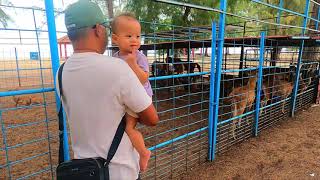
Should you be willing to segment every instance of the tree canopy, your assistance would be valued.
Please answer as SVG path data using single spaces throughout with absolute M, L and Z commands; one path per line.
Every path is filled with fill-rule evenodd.
M 219 13 L 217 12 L 200 10 L 198 9 L 156 2 L 153 0 L 92 0 L 99 3 L 106 14 L 116 14 L 123 11 L 128 11 L 133 12 L 142 23 L 142 29 L 144 33 L 149 33 L 172 30 L 174 28 L 179 28 L 179 26 L 188 27 L 206 27 L 210 26 L 212 21 L 219 22 Z M 303 18 L 284 11 L 280 11 L 276 8 L 268 6 L 248 0 L 227 0 L 227 12 L 231 13 L 226 16 L 226 36 L 257 36 L 262 31 L 266 31 L 268 35 L 296 35 L 301 34 L 301 28 L 295 28 L 276 25 L 273 23 L 278 23 L 293 26 L 303 26 Z M 305 10 L 305 5 L 306 1 L 298 0 L 283 0 L 283 8 L 303 14 Z M 178 2 L 182 2 L 219 9 L 220 1 L 206 0 L 175 0 Z M 317 18 L 318 6 L 314 6 L 314 3 L 310 3 L 309 13 L 313 18 Z M 280 6 L 280 0 L 262 0 L 260 1 L 275 6 Z M 108 3 L 111 3 L 112 1 L 113 12 L 108 12 Z M 315 23 L 314 21 L 308 21 L 308 27 L 314 27 Z M 280 21 L 276 20 L 279 13 L 281 16 Z M 248 20 L 250 19 L 257 19 L 260 21 Z M 239 16 L 247 17 L 245 18 L 239 18 Z M 320 0 L 316 0 L 316 2 L 320 2 Z

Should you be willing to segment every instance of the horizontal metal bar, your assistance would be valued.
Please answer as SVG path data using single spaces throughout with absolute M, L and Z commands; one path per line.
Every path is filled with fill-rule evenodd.
M 46 69 L 52 70 L 52 68 L 20 68 L 18 69 L 8 69 L 0 70 L 0 72 L 15 71 L 19 70 L 20 71 L 21 71 L 24 70 L 22 71 L 27 70 L 48 70 Z
M 281 66 L 264 66 L 261 68 L 266 69 L 279 68 L 284 68 Z
M 310 37 L 308 36 L 293 36 L 291 37 L 292 39 L 303 40 L 310 39 Z
M 311 91 L 314 91 L 314 88 L 310 88 L 312 89 L 309 89 L 305 91 L 301 92 L 297 94 L 299 96 L 303 94 L 307 93 Z
M 46 138 L 42 138 L 34 139 L 33 140 L 18 144 L 12 146 L 8 146 L 7 145 L 8 149 L 13 149 L 23 146 L 30 144 L 36 143 L 39 142 L 46 140 L 48 140 L 47 136 Z
M 162 23 L 152 22 L 142 21 L 144 20 L 140 21 L 140 23 L 142 23 L 154 25 L 164 26 L 168 26 L 176 28 L 187 28 L 188 30 L 189 27 L 182 26 L 170 24 Z
M 148 40 L 146 39 L 155 40 L 171 40 L 174 42 L 171 42 L 172 44 L 177 43 L 173 41 L 180 41 L 185 40 L 183 41 L 198 42 L 207 42 L 204 40 L 189 40 L 191 39 L 187 37 L 189 36 L 185 36 L 185 38 L 181 38 L 181 36 L 177 37 L 173 34 L 168 34 L 168 36 L 170 35 L 173 37 L 160 37 L 146 36 L 145 39 Z M 153 45 L 156 46 L 156 44 Z M 142 45 L 144 45 L 143 43 Z
M 40 104 L 33 104 L 29 106 L 21 106 L 10 108 L 5 108 L 1 109 L 2 112 L 11 111 L 17 110 L 20 109 L 26 109 L 36 107 L 42 107 L 51 105 L 55 105 L 55 102 L 52 102 L 46 101 L 46 103 Z
M 188 146 L 189 149 L 192 149 L 192 147 L 195 147 L 201 144 L 204 146 L 206 146 L 204 142 L 207 140 L 206 135 L 203 136 L 199 138 L 198 136 L 194 136 L 195 138 L 195 140 L 189 139 L 178 142 L 173 145 L 178 148 L 173 148 L 169 146 L 161 151 L 161 153 L 157 152 L 156 155 L 153 155 L 150 160 L 155 160 L 156 158 L 156 161 L 161 162 L 165 161 L 167 159 L 171 160 L 171 157 L 168 157 L 167 154 L 173 153 L 175 150 L 175 154 L 180 154 L 184 152 L 185 151 L 185 147 Z M 162 165 L 163 164 L 158 164 L 158 167 Z M 176 150 L 178 149 L 182 149 L 180 151 Z M 150 169 L 151 170 L 155 168 Z
M 51 167 L 50 166 L 34 173 L 29 174 L 25 176 L 23 176 L 19 178 L 16 179 L 18 180 L 29 179 L 29 178 L 37 175 L 51 170 Z
M 4 78 L 0 78 L 1 79 L 5 79 L 16 78 L 20 78 L 18 77 L 28 79 L 37 78 L 41 78 L 41 75 L 37 76 L 29 76 L 27 75 L 23 76 L 19 75 L 21 76 L 14 75 L 16 76 L 7 76 Z M 43 83 L 45 84 L 49 84 L 49 83 Z M 52 83 L 50 83 L 50 85 L 52 85 Z M 41 85 L 43 84 L 38 84 Z
M 222 73 L 228 73 L 235 72 L 250 71 L 256 70 L 259 68 L 248 68 L 244 69 L 236 69 L 226 70 L 222 70 Z
M 169 145 L 169 144 L 180 140 L 185 138 L 189 136 L 191 136 L 198 133 L 203 131 L 209 128 L 207 127 L 205 127 L 197 130 L 183 135 L 165 142 L 158 144 L 155 146 L 149 148 L 150 151 L 153 151 L 162 147 Z
M 178 131 L 176 130 L 182 129 L 189 126 L 191 127 L 191 126 L 201 123 L 205 121 L 207 121 L 207 119 L 205 118 L 203 119 L 201 119 L 197 121 L 193 122 L 192 123 L 180 126 L 177 126 L 161 133 L 155 135 L 155 137 L 158 135 L 169 134 L 167 133 Z
M 42 138 L 35 140 L 28 141 L 20 144 L 17 144 L 13 146 L 7 146 L 9 150 L 10 149 L 14 149 L 25 145 L 34 143 L 39 142 L 46 140 L 48 140 L 47 136 L 46 138 Z M 58 138 L 58 135 L 49 135 L 49 139 L 50 138 L 49 140 L 54 140 L 56 138 Z M 4 151 L 6 149 L 4 148 L 0 148 L 0 151 Z M 69 131 L 68 134 L 70 134 Z
M 21 163 L 26 161 L 31 160 L 35 158 L 43 156 L 49 154 L 49 151 L 47 151 L 47 152 L 39 154 L 26 158 L 25 158 L 15 161 L 10 162 L 9 165 L 13 165 Z
M 259 58 L 245 58 L 245 61 L 254 61 L 259 62 Z M 271 61 L 271 59 L 266 58 L 265 61 Z
M 301 64 L 302 66 L 305 65 L 318 64 L 320 63 L 318 62 L 302 62 Z
M 317 2 L 313 0 L 311 0 L 311 2 L 319 6 L 320 6 L 320 3 Z
M 171 86 L 166 86 L 154 88 L 151 89 L 156 90 L 160 91 L 158 90 L 169 89 L 174 89 L 179 87 L 183 87 L 193 85 L 197 85 L 201 84 L 200 82 L 196 82 L 196 83 L 181 84 L 174 84 Z M 210 83 L 208 82 L 204 84 L 208 85 Z M 207 92 L 205 91 L 200 91 L 203 92 Z
M 200 105 L 204 103 L 209 102 L 209 100 L 205 100 L 205 101 L 198 102 L 191 104 L 189 104 L 181 106 L 166 110 L 158 112 L 159 113 L 163 113 L 177 110 L 193 106 L 198 105 Z
M 172 128 L 174 129 L 170 129 L 162 132 L 158 132 L 158 133 L 152 136 L 149 136 L 149 139 L 151 139 L 151 138 L 159 136 L 173 132 L 174 132 L 178 129 L 180 128 Z M 195 122 L 194 124 L 200 123 L 207 120 L 208 119 L 202 119 L 200 120 Z
M 213 8 L 202 6 L 197 5 L 188 3 L 180 2 L 169 0 L 156 0 L 154 1 L 159 2 L 166 3 L 176 5 L 189 7 L 198 9 L 203 10 L 212 11 L 220 13 L 224 13 L 223 11 Z
M 10 125 L 7 126 L 6 129 L 12 129 L 22 127 L 30 126 L 39 124 L 44 123 L 48 122 L 47 121 L 49 122 L 55 119 L 48 119 L 50 118 L 44 120 L 31 122 L 18 124 Z
M 158 37 L 146 36 L 145 39 L 148 40 L 148 39 L 153 40 L 168 40 L 177 41 L 186 40 L 190 40 L 187 38 L 181 38 L 173 36 L 172 38 L 170 37 Z M 157 46 L 155 45 L 154 45 L 155 47 Z M 172 43 L 174 43 L 173 41 Z
M 149 79 L 150 81 L 161 80 L 176 78 L 185 77 L 198 76 L 203 75 L 210 74 L 210 72 L 201 72 L 197 73 L 193 73 L 185 74 L 169 75 L 165 76 L 154 77 L 150 77 Z
M 17 144 L 13 146 L 8 146 L 7 145 L 8 149 L 13 149 L 26 145 L 34 143 L 39 142 L 46 140 L 48 140 L 47 136 L 46 138 L 42 138 L 30 141 L 25 142 L 20 144 Z M 49 140 L 53 140 L 57 139 L 59 136 L 60 135 L 49 135 L 49 139 L 50 138 Z M 5 151 L 5 148 L 0 148 L 0 151 Z M 70 134 L 69 131 L 68 134 Z
M 179 148 L 187 146 L 185 142 L 187 141 L 189 145 L 188 145 L 189 147 L 196 146 L 198 145 L 194 145 L 198 142 L 199 143 L 207 142 L 205 141 L 208 139 L 207 135 L 203 134 L 202 136 L 202 134 L 198 136 L 194 136 L 190 137 L 186 140 L 184 140 L 177 142 L 173 145 L 177 146 L 175 147 L 179 146 Z M 150 158 L 154 160 L 157 155 L 157 160 L 160 161 L 167 158 L 167 157 L 162 158 L 161 156 L 165 156 L 167 154 L 172 152 L 173 150 L 169 145 L 161 150 L 161 154 L 160 152 L 157 152 L 156 156 L 154 155 Z M 199 137 L 200 136 L 202 137 Z
M 18 62 L 21 63 L 26 63 L 28 65 L 33 65 L 37 63 L 40 63 L 40 60 L 36 60 L 24 59 L 18 59 Z M 5 59 L 0 59 L 1 64 L 2 63 L 5 63 L 16 64 L 16 60 L 14 59 L 9 60 Z M 41 62 L 51 62 L 51 60 L 49 60 L 41 59 Z M 9 51 L 10 52 L 5 52 L 7 53 L 11 52 Z M 13 58 L 12 56 L 11 58 Z
M 53 84 L 53 82 L 43 83 L 43 85 L 40 81 L 39 83 L 41 77 L 40 75 L 38 76 L 23 76 L 19 75 L 21 76 L 7 76 L 6 78 L 0 78 L 0 79 L 4 80 L 5 79 L 9 79 L 11 78 L 16 79 L 14 80 L 8 80 L 8 82 L 11 82 L 7 84 L 12 84 L 16 85 L 16 84 L 15 80 L 16 80 L 20 77 L 20 79 L 24 79 L 29 80 L 28 84 L 27 81 L 26 83 L 22 82 L 22 84 L 26 84 L 28 85 L 21 85 L 21 87 L 26 86 L 38 86 L 47 85 L 52 86 Z M 13 90 L 7 90 L 7 92 L 11 91 Z M 52 80 L 51 78 L 48 80 Z
M 38 30 L 32 29 L 24 29 L 10 28 L 0 28 L 0 30 L 5 31 L 24 31 L 31 32 L 29 31 L 34 32 L 48 32 L 48 30 L 42 30 L 36 29 Z M 65 34 L 68 32 L 62 31 L 55 31 L 58 33 L 65 33 Z M 17 44 L 19 44 L 18 42 Z
M 236 72 L 249 71 L 256 70 L 259 68 L 247 68 L 245 69 L 236 69 L 224 70 L 221 72 L 226 73 Z M 284 66 L 264 66 L 261 68 L 265 69 L 280 68 L 284 68 Z M 313 62 L 309 63 L 304 63 L 301 65 L 314 64 L 319 64 L 316 62 Z M 285 73 L 289 73 L 287 72 L 282 72 Z M 277 74 L 282 74 L 280 73 L 279 73 Z
M 158 103 L 174 100 L 180 100 L 186 97 L 193 96 L 195 96 L 203 94 L 209 93 L 209 91 L 198 91 L 200 92 L 185 94 L 186 95 L 176 96 L 171 98 L 163 99 L 156 99 L 158 100 L 152 102 L 156 103 Z
M 0 92 L 0 97 L 13 96 L 20 95 L 33 94 L 47 92 L 51 92 L 55 91 L 55 88 L 38 88 L 40 89 L 36 89 L 20 90 L 12 91 Z
M 270 22 L 263 20 L 259 20 L 258 18 L 254 18 L 246 16 L 243 16 L 227 12 L 216 9 L 203 6 L 195 5 L 188 3 L 184 3 L 171 0 L 155 0 L 155 1 L 164 3 L 168 3 L 169 4 L 181 6 L 194 8 L 207 11 L 212 11 L 228 15 L 236 17 L 250 21 L 258 22 L 272 25 L 286 27 L 292 28 L 303 29 L 315 32 L 320 32 L 320 31 L 309 28 L 305 28 L 303 27 L 290 25 L 277 23 Z
M 4 168 L 8 167 L 8 164 L 3 164 L 5 165 L 0 165 L 0 169 L 4 169 Z
M 160 124 L 166 123 L 167 122 L 172 121 L 176 119 L 185 117 L 196 114 L 201 113 L 208 111 L 208 109 L 201 109 L 201 110 L 193 112 L 191 112 L 187 114 L 180 116 L 175 117 L 161 120 L 159 123 Z
M 168 65 L 173 64 L 171 65 L 180 64 L 185 64 L 190 65 L 196 62 L 192 61 L 187 61 L 179 62 L 175 62 L 173 58 L 172 62 L 173 61 L 172 63 L 163 62 L 157 63 L 159 62 L 150 65 L 150 66 L 154 66 L 157 67 L 159 65 L 164 65 L 162 64 Z M 182 59 L 184 58 L 180 58 L 178 59 Z M 206 64 L 210 64 L 208 63 L 210 62 L 206 63 Z
M 268 3 L 260 1 L 261 0 L 250 0 L 256 3 L 264 5 L 275 9 L 287 12 L 298 16 L 305 17 L 306 17 L 306 15 L 293 11 L 292 11 L 288 9 L 282 8 Z
M 19 6 L 8 5 L 0 4 L 0 7 L 14 8 L 17 9 L 25 9 L 34 10 L 41 11 L 45 12 L 45 9 L 38 7 L 32 6 L 34 7 Z M 54 12 L 58 13 L 62 13 L 65 11 L 60 11 L 54 10 Z
M 222 125 L 227 123 L 236 119 L 241 118 L 248 115 L 252 114 L 256 111 L 251 111 L 246 113 L 245 113 L 241 115 L 233 117 L 229 119 L 219 122 L 218 123 L 217 125 Z
M 267 105 L 262 108 L 259 109 L 261 110 L 271 107 L 275 106 L 290 99 L 292 98 L 290 97 L 279 101 L 275 103 L 273 103 L 269 105 Z

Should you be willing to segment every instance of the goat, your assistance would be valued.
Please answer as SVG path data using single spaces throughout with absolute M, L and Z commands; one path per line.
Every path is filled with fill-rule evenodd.
M 277 96 L 281 97 L 282 101 L 283 100 L 289 97 L 292 93 L 294 85 L 294 82 L 290 81 L 289 75 L 285 75 L 283 76 L 278 76 L 278 78 L 275 78 L 274 87 L 273 86 L 274 95 Z M 299 79 L 299 84 L 298 91 L 299 93 L 303 92 L 307 90 L 312 81 L 312 79 L 313 78 L 309 77 L 307 82 L 306 82 L 302 79 L 302 75 L 300 72 Z M 285 113 L 285 101 L 282 102 L 282 107 L 281 109 L 282 113 Z M 271 99 L 270 95 L 269 98 L 267 95 L 267 99 L 269 100 Z M 267 92 L 269 91 L 265 91 L 265 88 L 264 91 Z M 302 103 L 301 101 L 299 102 Z M 303 104 L 299 104 L 301 105 Z
M 233 117 L 239 116 L 243 114 L 247 106 L 250 111 L 255 100 L 255 91 L 257 78 L 256 71 L 249 73 L 249 79 L 247 85 L 246 85 L 242 87 L 238 87 L 233 89 L 229 96 L 231 98 L 231 109 Z M 241 117 L 237 120 L 233 120 L 232 127 L 231 129 L 233 138 L 235 139 L 235 134 L 236 124 L 238 120 L 238 125 L 240 126 L 242 117 L 241 119 Z
M 265 98 L 261 99 L 261 108 L 262 108 L 267 105 L 272 98 L 272 94 L 275 81 L 273 80 L 277 77 L 274 75 L 267 75 L 266 78 L 263 78 L 262 86 L 263 96 Z M 263 111 L 260 111 L 260 116 L 262 112 Z M 266 112 L 266 109 L 264 109 L 264 112 Z
M 15 107 L 18 107 L 18 105 L 31 106 L 29 105 L 36 104 L 40 104 L 42 103 L 41 100 L 33 96 L 29 96 L 23 95 L 25 96 L 12 96 L 12 98 L 15 104 Z
M 293 82 L 289 82 L 285 80 L 278 80 L 277 82 L 277 86 L 275 88 L 275 94 L 276 96 L 280 96 L 282 100 L 283 100 L 289 97 L 289 96 L 292 92 L 293 86 L 294 85 Z M 281 111 L 284 115 L 285 111 L 284 113 L 284 109 L 286 102 L 287 101 L 283 101 L 281 107 L 282 105 Z
M 292 65 L 288 68 L 287 74 L 277 75 L 266 75 L 268 76 L 263 79 L 262 89 L 264 94 L 264 99 L 261 104 L 262 108 L 263 107 L 273 98 L 273 95 L 280 97 L 282 100 L 288 98 L 291 93 L 292 93 L 293 87 L 294 85 L 293 80 L 295 76 L 296 67 Z M 309 75 L 313 73 L 312 68 L 314 67 L 310 67 L 305 70 L 301 70 L 300 74 L 299 75 L 299 84 L 298 91 L 299 93 L 303 92 L 307 90 L 312 81 L 312 77 Z M 282 102 L 282 113 L 284 113 L 284 110 L 285 102 L 286 101 Z M 308 76 L 307 81 L 303 80 L 303 74 L 304 74 Z M 275 69 L 273 73 L 276 73 Z M 301 64 L 300 68 L 300 70 L 302 66 Z M 300 103 L 302 103 L 301 100 Z
M 152 76 L 163 76 L 172 74 L 172 71 L 168 63 L 166 63 L 158 61 L 154 61 L 151 66 L 151 70 Z
M 185 70 L 189 73 L 194 73 L 195 68 L 197 68 L 200 73 L 201 71 L 201 66 L 197 63 L 195 62 L 183 61 L 179 58 L 175 58 L 167 57 L 166 60 L 167 63 L 173 63 L 174 69 L 174 71 L 178 74 L 182 74 Z M 176 63 L 178 64 L 175 64 Z

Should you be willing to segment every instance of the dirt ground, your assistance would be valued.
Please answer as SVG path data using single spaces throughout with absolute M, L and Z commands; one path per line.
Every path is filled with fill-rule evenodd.
M 214 162 L 202 164 L 206 159 L 207 151 L 207 132 L 202 132 L 191 138 L 182 140 L 158 150 L 149 164 L 149 172 L 145 175 L 145 179 L 153 179 L 154 175 L 158 173 L 164 174 L 161 179 L 169 179 L 165 177 L 177 177 L 169 173 L 180 174 L 190 167 L 201 165 L 181 179 L 302 179 L 313 178 L 320 179 L 320 168 L 316 169 L 317 156 L 320 152 L 315 140 L 310 140 L 320 135 L 316 125 L 317 121 L 309 118 L 318 116 L 320 107 L 311 109 L 303 115 L 299 115 L 303 120 L 294 119 L 289 121 L 283 121 L 280 126 L 273 127 L 263 131 L 259 137 L 251 139 L 232 148 L 226 153 L 218 156 Z M 34 179 L 52 179 L 51 169 L 55 169 L 50 164 L 56 165 L 58 154 L 56 111 L 54 101 L 54 93 L 45 93 L 46 99 L 46 108 L 35 104 L 31 108 L 25 107 L 16 109 L 11 97 L 0 98 L 0 107 L 4 109 L 9 108 L 14 108 L 1 113 L 2 126 L 6 127 L 7 145 L 15 147 L 8 150 L 8 159 L 5 159 L 4 142 L 0 141 L 0 179 L 7 179 L 8 168 L 3 165 L 8 161 L 13 162 L 20 161 L 10 166 L 12 179 L 27 176 L 45 169 L 44 173 L 35 174 Z M 161 143 L 206 126 L 208 114 L 208 89 L 204 88 L 202 93 L 197 91 L 192 95 L 183 96 L 187 92 L 175 92 L 169 91 L 157 93 L 157 106 L 161 120 L 157 128 L 142 128 L 148 147 Z M 18 81 L 14 73 L 2 72 L 1 77 L 10 76 L 0 83 L 0 90 L 21 89 L 16 88 Z M 41 80 L 35 72 L 24 72 L 20 73 L 29 78 L 21 78 L 22 90 L 30 86 L 41 84 Z M 52 84 L 51 71 L 46 69 L 44 84 Z M 25 67 L 35 67 L 34 63 L 26 63 Z M 3 133 L 0 127 L 0 139 L 3 140 Z M 11 65 L 7 67 L 0 67 L 4 69 L 15 67 Z M 37 94 L 38 98 L 42 98 L 42 94 Z M 47 128 L 45 119 L 49 120 Z M 315 172 L 314 177 L 309 175 Z M 31 75 L 36 77 L 29 77 Z
M 239 180 L 246 179 L 295 179 L 299 180 L 306 179 L 320 179 L 320 106 L 316 107 L 312 107 L 306 111 L 300 113 L 293 118 L 288 119 L 281 122 L 277 125 L 269 128 L 261 132 L 259 136 L 255 138 L 251 138 L 247 141 L 232 147 L 229 151 L 224 154 L 217 156 L 215 161 L 205 163 L 194 169 L 186 176 L 180 179 L 218 179 L 216 180 L 225 179 Z

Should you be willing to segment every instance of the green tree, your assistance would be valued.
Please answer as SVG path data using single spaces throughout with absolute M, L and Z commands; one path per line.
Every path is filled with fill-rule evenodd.
M 306 47 L 304 48 L 304 52 L 302 58 L 305 61 L 320 61 L 320 57 L 319 53 L 320 51 L 320 47 L 316 47 L 318 46 L 314 47 Z M 310 8 L 311 12 L 309 15 L 311 14 L 311 17 L 314 19 L 318 19 L 318 14 L 320 6 L 316 5 L 317 4 L 312 3 Z M 320 30 L 318 29 L 320 28 L 316 29 L 316 22 L 312 20 L 309 20 L 308 27 L 309 29 Z M 317 32 L 315 32 L 310 30 L 308 31 L 307 31 L 306 35 L 311 36 L 318 36 Z M 320 3 L 320 0 L 315 0 L 315 2 Z M 319 24 L 320 26 L 320 23 Z
M 7 27 L 9 21 L 12 21 L 12 19 L 1 7 L 0 9 L 0 23 L 5 27 Z M 5 4 L 12 5 L 10 2 L 2 0 L 0 0 L 0 4 Z
M 187 27 L 196 26 L 210 25 L 212 19 L 217 16 L 214 12 L 209 12 L 187 7 L 177 6 L 160 3 L 148 0 L 128 0 L 126 5 L 125 10 L 136 13 L 135 14 L 139 20 L 146 22 L 151 22 L 161 24 L 170 24 L 168 25 L 158 25 L 152 28 L 149 24 L 143 25 L 143 28 L 146 33 L 150 33 L 154 31 L 171 30 L 172 26 L 169 25 L 183 26 Z M 218 1 L 206 0 L 199 1 L 197 0 L 186 0 L 183 2 L 190 3 L 200 5 L 208 7 L 215 7 L 219 3 Z
M 114 16 L 116 14 L 122 11 L 123 11 L 123 4 L 126 4 L 127 2 L 127 0 L 91 0 L 94 2 L 98 4 L 102 10 L 104 14 L 108 16 L 109 19 L 112 19 Z

